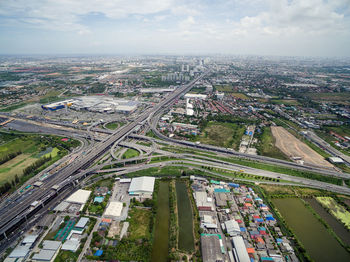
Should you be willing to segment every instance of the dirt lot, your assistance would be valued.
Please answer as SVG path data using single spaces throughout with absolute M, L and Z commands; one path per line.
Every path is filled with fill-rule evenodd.
M 320 166 L 325 167 L 334 167 L 320 155 L 295 137 L 285 129 L 279 126 L 271 126 L 272 133 L 276 140 L 275 145 L 285 154 L 289 157 L 301 157 L 305 164 Z

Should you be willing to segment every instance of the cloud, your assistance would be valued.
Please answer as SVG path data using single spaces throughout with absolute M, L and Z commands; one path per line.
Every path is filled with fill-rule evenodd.
M 87 27 L 83 25 L 80 21 L 82 17 L 97 13 L 102 14 L 106 17 L 112 19 L 122 19 L 132 15 L 141 15 L 154 14 L 169 9 L 171 6 L 172 0 L 91 0 L 86 0 L 82 1 L 78 0 L 30 0 L 7 0 L 0 3 L 0 15 L 6 18 L 16 17 L 19 21 L 28 25 L 43 27 L 49 29 L 65 31 L 78 31 L 87 30 Z
M 301 54 L 310 52 L 307 46 L 310 42 L 325 53 L 331 53 L 329 49 L 336 50 L 336 46 L 344 46 L 338 51 L 346 54 L 345 47 L 350 45 L 350 0 L 218 0 L 214 1 L 202 0 L 29 0 L 0 0 L 0 31 L 5 32 L 9 35 L 4 35 L 9 43 L 18 43 L 18 36 L 22 34 L 24 39 L 23 43 L 39 41 L 42 34 L 48 40 L 60 37 L 66 48 L 86 45 L 90 43 L 99 42 L 97 46 L 106 51 L 112 52 L 122 47 L 129 51 L 133 48 L 148 51 L 157 51 L 162 48 L 172 50 L 188 50 L 193 51 L 224 52 L 273 53 L 284 49 L 289 54 L 288 46 L 298 47 Z M 26 41 L 23 33 L 27 33 L 30 41 Z M 49 44 L 56 43 L 51 40 Z M 60 47 L 58 42 L 56 48 Z
M 337 13 L 336 9 L 342 6 L 341 0 L 336 4 L 332 2 L 325 2 L 321 0 L 296 0 L 292 1 L 282 0 L 271 0 L 269 10 L 260 12 L 257 16 L 247 16 L 243 18 L 238 22 L 233 22 L 234 32 L 241 32 L 245 34 L 256 33 L 275 35 L 306 34 L 314 34 L 312 35 L 331 33 L 345 33 L 349 31 L 349 18 L 345 19 L 344 14 Z

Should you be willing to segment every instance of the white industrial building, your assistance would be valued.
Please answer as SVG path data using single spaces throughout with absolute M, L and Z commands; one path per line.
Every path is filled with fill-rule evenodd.
M 120 99 L 112 97 L 106 96 L 81 96 L 83 97 L 78 97 L 71 99 L 41 106 L 44 109 L 53 111 L 61 109 L 68 107 L 74 110 L 85 110 L 93 112 L 108 113 L 120 112 L 121 113 L 130 113 L 136 110 L 139 102 L 124 99 Z
M 329 157 L 329 161 L 334 164 L 343 164 L 344 162 L 342 158 L 336 157 Z
M 66 240 L 64 244 L 63 244 L 61 249 L 64 250 L 75 252 L 77 251 L 80 245 L 80 242 L 77 240 Z
M 205 100 L 207 97 L 207 95 L 201 94 L 194 94 L 188 93 L 183 97 L 191 99 L 201 99 Z
M 137 195 L 139 196 L 152 195 L 154 188 L 155 178 L 153 177 L 149 177 L 143 176 L 145 177 L 137 177 L 132 179 L 130 186 L 128 191 L 130 195 Z
M 123 207 L 123 203 L 118 201 L 113 201 L 111 202 L 110 202 L 105 211 L 104 216 L 107 217 L 120 217 Z
M 226 229 L 227 233 L 231 236 L 234 236 L 240 234 L 240 228 L 238 222 L 234 220 L 228 220 L 223 223 L 224 227 L 223 229 Z
M 233 251 L 233 255 L 235 259 L 235 261 L 244 262 L 249 262 L 251 261 L 248 254 L 244 241 L 242 237 L 243 236 L 234 236 L 233 238 L 232 236 Z
M 66 202 L 78 204 L 82 204 L 82 205 L 86 203 L 91 193 L 92 192 L 88 190 L 84 190 L 80 189 L 74 193 L 66 199 Z

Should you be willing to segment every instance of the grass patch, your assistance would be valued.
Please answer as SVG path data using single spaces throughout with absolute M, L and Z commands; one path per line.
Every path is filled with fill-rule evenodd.
M 344 224 L 347 229 L 350 229 L 350 214 L 344 207 L 340 205 L 331 197 L 316 197 L 317 201 L 329 212 L 336 218 Z
M 127 149 L 127 151 L 123 154 L 122 159 L 126 159 L 133 158 L 139 156 L 139 152 L 137 150 L 133 149 L 129 149 L 131 148 Z
M 108 129 L 114 130 L 124 125 L 122 124 L 124 123 L 118 122 L 111 122 L 107 124 L 104 126 Z
M 130 223 L 129 228 L 129 236 L 128 238 L 132 240 L 146 238 L 150 238 L 150 232 L 149 227 L 150 221 L 152 214 L 150 210 L 141 209 L 135 208 L 134 208 L 128 212 L 130 217 L 127 221 Z
M 296 100 L 292 99 L 288 100 L 290 99 L 273 99 L 269 101 L 273 104 L 275 104 L 282 105 L 280 104 L 289 105 L 299 105 L 299 102 Z
M 204 129 L 199 137 L 195 138 L 202 143 L 216 146 L 238 149 L 240 142 L 241 138 L 243 135 L 245 130 L 245 126 L 235 123 L 226 123 L 210 121 Z
M 289 168 L 275 165 L 265 164 L 263 163 L 246 160 L 236 158 L 214 157 L 212 158 L 214 158 L 233 163 L 254 168 L 261 169 L 278 173 L 280 173 L 293 176 L 302 177 L 306 178 L 334 184 L 338 185 L 342 185 L 342 180 L 334 177 L 329 176 L 325 176 L 320 174 L 304 171 Z
M 60 250 L 58 255 L 56 257 L 54 261 L 55 262 L 73 262 L 78 260 L 79 254 L 72 252 L 73 251 Z M 83 245 L 82 243 L 81 245 Z
M 259 155 L 261 155 L 284 160 L 289 160 L 289 158 L 283 154 L 283 152 L 276 147 L 275 144 L 275 139 L 272 134 L 271 129 L 270 127 L 264 127 L 262 131 L 262 134 L 258 137 L 259 141 L 259 142 L 256 147 L 258 151 Z

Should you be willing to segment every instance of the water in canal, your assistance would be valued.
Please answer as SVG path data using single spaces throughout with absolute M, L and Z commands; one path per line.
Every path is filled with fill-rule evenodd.
M 305 200 L 311 205 L 311 206 L 320 216 L 333 230 L 337 235 L 345 244 L 350 246 L 350 232 L 346 229 L 344 225 L 333 216 L 325 210 L 321 204 L 314 198 L 313 198 Z
M 181 181 L 176 181 L 176 189 L 177 203 L 178 213 L 179 233 L 178 246 L 180 250 L 184 250 L 190 252 L 194 250 L 193 222 L 193 218 L 191 205 L 190 200 L 188 195 L 186 183 Z
M 166 262 L 168 257 L 168 251 L 169 229 L 170 212 L 169 205 L 169 182 L 164 181 L 160 181 L 159 184 L 157 203 L 158 207 L 157 210 L 155 232 L 152 253 L 152 261 L 157 262 Z
M 346 262 L 350 261 L 350 255 L 325 228 L 304 205 L 299 198 L 286 198 L 282 199 L 273 199 L 273 202 L 295 234 L 304 246 L 307 252 L 314 261 L 321 262 L 326 262 L 335 261 L 339 262 L 346 261 Z

